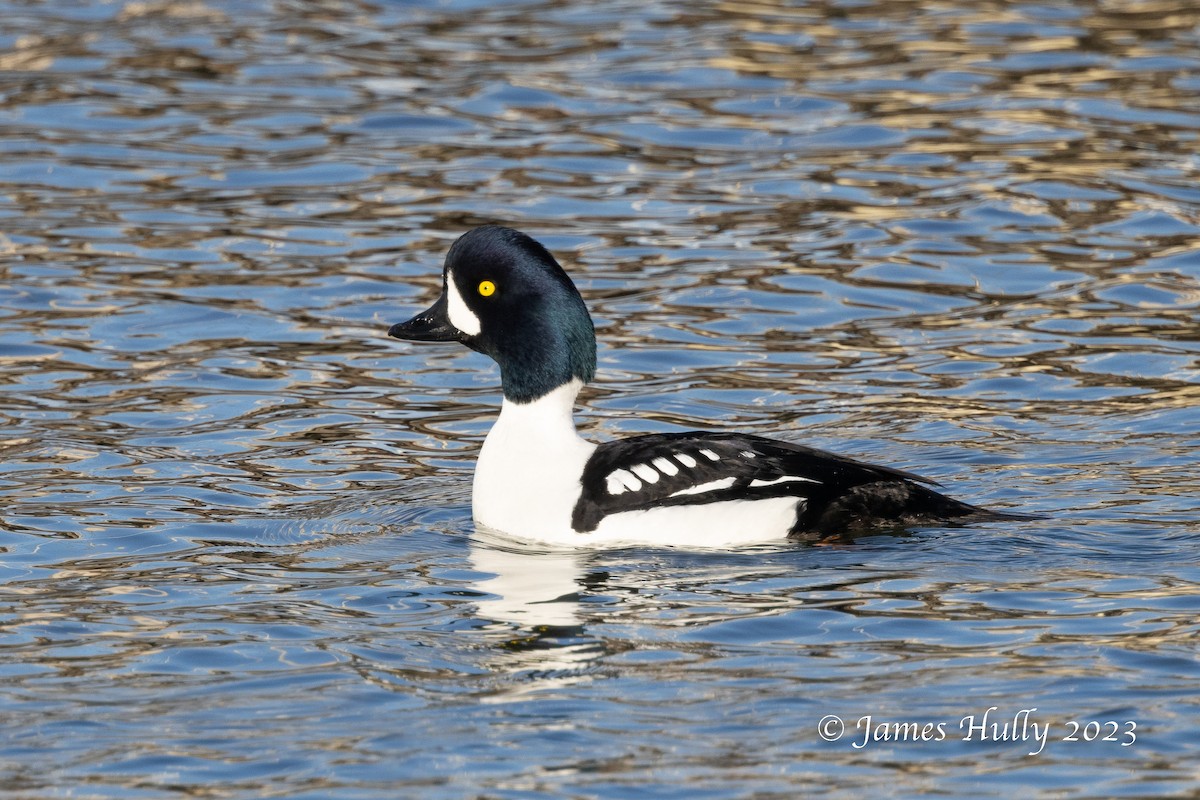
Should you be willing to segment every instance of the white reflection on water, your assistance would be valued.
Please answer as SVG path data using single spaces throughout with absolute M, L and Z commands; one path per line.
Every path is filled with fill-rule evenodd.
M 494 577 L 478 582 L 475 588 L 492 596 L 478 601 L 479 613 L 484 617 L 530 629 L 541 626 L 564 627 L 580 625 L 579 592 L 583 574 L 583 553 L 573 550 L 549 550 L 507 540 L 500 535 L 477 531 L 471 539 L 469 556 L 472 566 L 481 572 L 492 573 Z

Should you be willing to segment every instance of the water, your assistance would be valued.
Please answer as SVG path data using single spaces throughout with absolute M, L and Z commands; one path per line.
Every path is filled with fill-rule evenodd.
M 1200 432 L 1200 156 L 1200 11 L 1187 2 L 741 4 L 576 3 L 2 2 L 0 6 L 0 712 L 0 795 L 16 798 L 513 798 L 1192 795 L 1200 785 L 1196 435 Z M 472 458 L 498 406 L 496 369 L 465 349 L 390 342 L 383 331 L 435 297 L 444 248 L 468 226 L 503 220 L 544 240 L 577 279 L 597 318 L 602 370 L 579 421 L 588 437 L 716 426 L 788 438 L 931 475 L 966 501 L 1047 514 L 1047 521 L 881 535 L 832 546 L 786 545 L 719 554 L 637 548 L 587 553 L 539 551 L 473 531 L 468 512 Z

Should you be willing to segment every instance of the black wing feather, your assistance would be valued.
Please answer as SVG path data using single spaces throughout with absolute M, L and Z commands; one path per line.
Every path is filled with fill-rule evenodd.
M 747 434 L 686 432 L 642 435 L 599 445 L 586 464 L 582 476 L 582 493 L 573 511 L 572 526 L 580 533 L 594 531 L 603 518 L 611 514 L 665 506 L 700 504 L 729 500 L 753 500 L 789 496 L 801 501 L 791 535 L 812 532 L 823 534 L 874 526 L 880 523 L 910 524 L 990 512 L 950 499 L 927 487 L 937 483 L 909 472 L 862 462 L 818 449 Z M 652 467 L 655 459 L 666 459 L 678 468 L 675 475 L 658 468 L 655 482 L 639 481 L 641 488 L 614 493 L 608 490 L 609 476 L 618 470 L 631 471 L 636 464 Z M 676 494 L 693 487 L 733 479 L 730 486 L 694 494 Z M 770 485 L 750 486 L 753 481 L 769 482 L 785 477 L 804 479 Z M 688 467 L 678 456 L 688 456 L 695 463 Z

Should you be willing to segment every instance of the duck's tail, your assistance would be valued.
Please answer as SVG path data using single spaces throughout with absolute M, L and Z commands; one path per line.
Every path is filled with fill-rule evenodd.
M 865 532 L 872 529 L 950 524 L 955 525 L 1005 521 L 1030 521 L 1044 518 L 1037 515 L 995 510 L 972 505 L 953 499 L 926 486 L 909 480 L 885 480 L 855 486 L 823 503 L 811 503 L 800 515 L 791 535 L 813 534 L 828 535 Z

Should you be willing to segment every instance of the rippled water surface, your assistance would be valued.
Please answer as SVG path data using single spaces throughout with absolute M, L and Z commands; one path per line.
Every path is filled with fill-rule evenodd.
M 16 798 L 525 798 L 1193 795 L 1200 787 L 1200 533 L 1196 444 L 1200 421 L 1200 9 L 1185 0 L 1044 3 L 877 0 L 808 3 L 28 2 L 0 0 L 0 794 Z M 597 318 L 602 375 L 583 395 L 580 429 L 597 439 L 638 432 L 726 427 L 782 437 L 925 473 L 967 501 L 1043 513 L 1042 521 L 899 532 L 825 546 L 783 545 L 733 552 L 536 550 L 473 530 L 468 509 L 472 462 L 499 403 L 496 368 L 466 349 L 388 341 L 383 332 L 437 295 L 441 256 L 458 233 L 487 220 L 511 223 L 545 241 L 577 279 Z

